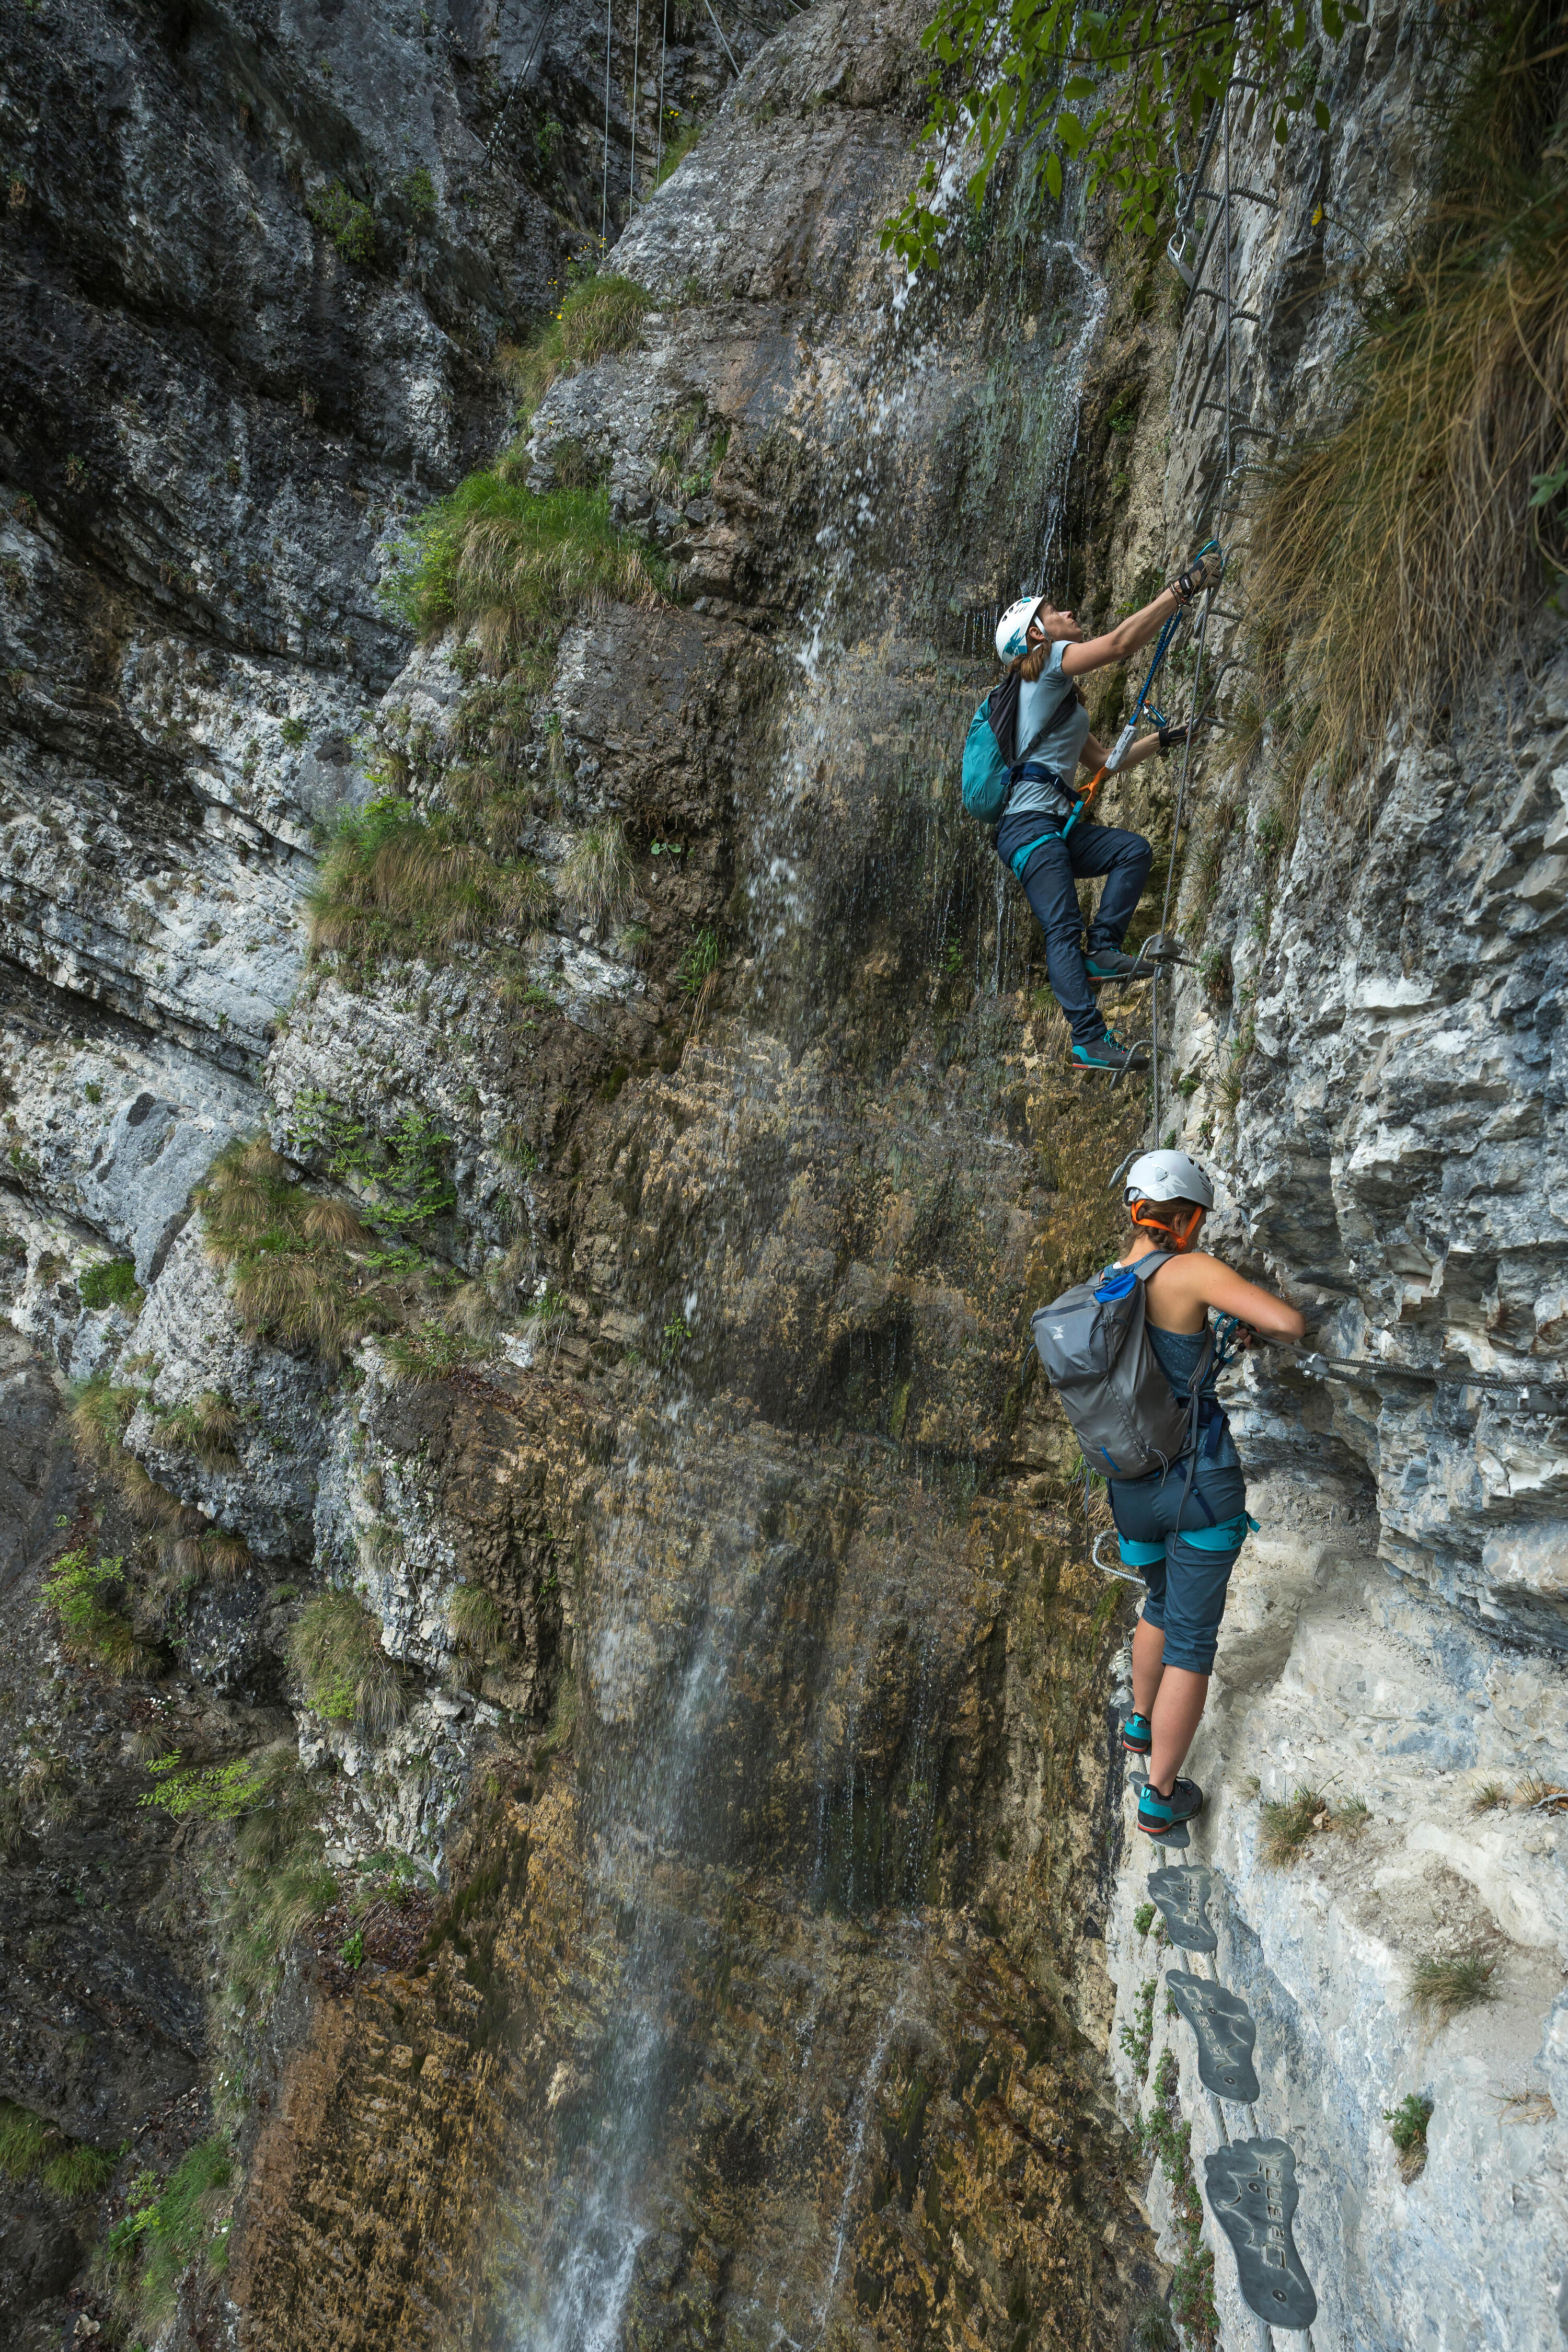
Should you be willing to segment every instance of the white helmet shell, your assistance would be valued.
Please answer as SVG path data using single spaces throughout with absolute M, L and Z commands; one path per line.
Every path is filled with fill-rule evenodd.
M 1031 596 L 1016 601 L 1002 615 L 995 629 L 995 646 L 998 657 L 1005 663 L 1022 656 L 1027 650 L 1027 634 L 1030 624 L 1046 601 L 1043 596 Z
M 1209 1211 L 1214 1206 L 1213 1184 L 1199 1165 L 1185 1153 L 1173 1150 L 1163 1150 L 1138 1156 L 1128 1168 L 1123 1198 L 1128 1205 L 1139 1201 L 1156 1202 L 1191 1202 Z

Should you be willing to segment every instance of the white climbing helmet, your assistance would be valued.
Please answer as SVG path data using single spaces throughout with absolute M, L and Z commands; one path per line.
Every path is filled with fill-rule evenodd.
M 1037 595 L 1020 599 L 1012 604 L 1002 615 L 996 626 L 994 642 L 998 657 L 1005 663 L 1022 656 L 1027 649 L 1027 634 L 1030 624 L 1046 601 L 1044 597 Z
M 1199 1165 L 1186 1154 L 1172 1149 L 1144 1153 L 1123 1164 L 1127 1175 L 1122 1198 L 1129 1206 L 1139 1202 L 1194 1203 L 1206 1211 L 1214 1208 L 1214 1186 Z

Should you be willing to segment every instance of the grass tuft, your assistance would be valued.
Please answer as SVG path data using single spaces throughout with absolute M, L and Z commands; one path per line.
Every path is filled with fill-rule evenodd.
M 567 902 L 595 924 L 619 912 L 631 892 L 632 865 L 622 823 L 613 817 L 599 824 L 587 827 L 576 836 L 562 867 L 562 892 Z
M 155 1415 L 159 1442 L 191 1452 L 209 1467 L 232 1466 L 238 1459 L 235 1440 L 240 1417 L 231 1402 L 215 1391 L 206 1391 L 166 1412 Z
M 306 1602 L 293 1631 L 289 1646 L 311 1709 L 329 1722 L 353 1722 L 374 1736 L 389 1730 L 407 1712 L 408 1692 L 403 1670 L 383 1647 L 381 1623 L 353 1591 L 331 1589 Z
M 118 1682 L 155 1670 L 156 1656 L 142 1641 L 117 1603 L 126 1591 L 122 1556 L 93 1558 L 86 1546 L 60 1556 L 40 1586 L 40 1604 L 54 1612 L 65 1653 L 75 1664 L 90 1666 Z
M 1261 1810 L 1263 1856 L 1268 1864 L 1279 1868 L 1294 1859 L 1308 1843 L 1315 1830 L 1328 1826 L 1329 1816 L 1326 1800 L 1317 1790 L 1302 1786 L 1288 1799 L 1266 1801 Z
M 1508 1793 L 1503 1784 L 1494 1781 L 1484 1784 L 1476 1790 L 1472 1798 L 1470 1809 L 1472 1813 L 1479 1815 L 1504 1807 L 1508 1802 Z
M 19 2184 L 36 2179 L 61 2201 L 77 2202 L 101 2190 L 116 2168 L 118 2155 L 71 2141 L 43 2117 L 8 2099 L 0 2099 L 0 2172 Z
M 506 478 L 506 464 L 475 473 L 418 519 L 412 531 L 412 559 L 387 584 L 386 596 L 417 635 L 429 638 L 454 625 L 472 635 L 487 659 L 497 667 L 510 666 L 553 644 L 582 606 L 591 599 L 609 599 L 648 608 L 658 604 L 665 567 L 655 553 L 612 526 L 607 492 L 560 488 L 537 496 Z
M 226 2239 L 226 2210 L 230 2202 L 234 2167 L 226 2140 L 215 2137 L 191 2148 L 160 2188 L 153 2174 L 142 2173 L 132 2186 L 129 2211 L 109 2232 L 104 2258 L 122 2316 L 150 2333 L 163 2327 L 175 2314 L 180 2277 L 204 2253 L 212 2271 L 222 2268 Z
M 567 371 L 634 348 L 640 340 L 643 316 L 653 304 L 654 297 L 628 278 L 615 275 L 591 278 L 567 293 L 553 319 L 524 347 L 509 349 L 500 355 L 502 367 L 530 414 L 552 384 Z
M 340 817 L 308 900 L 311 955 L 331 950 L 357 963 L 374 962 L 383 954 L 436 959 L 461 942 L 492 940 L 497 934 L 531 926 L 549 907 L 549 887 L 531 860 L 500 863 L 479 844 L 459 838 L 450 824 L 425 820 L 408 802 L 384 796 Z
M 351 1204 L 312 1193 L 291 1179 L 287 1164 L 263 1139 L 231 1146 L 216 1160 L 194 1195 L 204 1219 L 208 1255 L 229 1270 L 234 1306 L 252 1336 L 266 1336 L 285 1346 L 309 1346 L 331 1366 L 363 1336 L 394 1327 L 401 1318 L 400 1294 L 367 1261 L 377 1254 L 374 1238 Z
M 1390 2125 L 1390 2136 L 1400 2159 L 1400 2170 L 1406 2182 L 1414 2179 L 1424 2168 L 1427 2154 L 1427 2126 L 1434 2110 L 1434 2102 L 1428 2097 L 1414 2093 L 1407 2095 L 1394 2109 L 1383 2111 L 1383 2119 Z
M 1293 764 L 1297 791 L 1313 764 L 1326 761 L 1337 786 L 1375 758 L 1396 712 L 1426 720 L 1465 696 L 1517 636 L 1539 593 L 1542 570 L 1531 494 L 1563 460 L 1568 403 L 1568 186 L 1560 142 L 1541 153 L 1532 170 L 1496 169 L 1445 202 L 1394 299 L 1350 362 L 1339 418 L 1285 460 L 1261 498 L 1249 539 L 1248 587 L 1250 602 L 1291 635 L 1293 665 L 1316 706 L 1308 737 Z
M 1496 1979 L 1498 1962 L 1479 1947 L 1463 1953 L 1432 1957 L 1417 1962 L 1410 1974 L 1409 1990 L 1413 2004 L 1427 2024 L 1440 2029 L 1469 2009 L 1498 1999 Z

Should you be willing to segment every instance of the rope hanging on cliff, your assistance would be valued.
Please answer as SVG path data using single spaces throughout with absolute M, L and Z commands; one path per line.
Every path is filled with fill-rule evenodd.
M 632 81 L 630 120 L 631 152 L 628 202 L 628 219 L 636 208 L 637 197 L 636 174 L 636 153 L 637 121 L 638 79 L 640 45 L 640 13 L 641 0 L 637 0 L 634 37 L 634 63 Z

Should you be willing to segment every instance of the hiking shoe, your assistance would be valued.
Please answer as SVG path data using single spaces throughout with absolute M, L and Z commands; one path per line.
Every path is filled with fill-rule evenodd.
M 1202 1811 L 1204 1802 L 1203 1791 L 1194 1782 L 1177 1777 L 1170 1797 L 1161 1797 L 1151 1784 L 1145 1784 L 1140 1794 L 1137 1816 L 1137 1828 L 1156 1838 L 1194 1817 Z
M 1133 956 L 1120 950 L 1099 950 L 1086 954 L 1084 960 L 1086 974 L 1092 981 L 1141 979 L 1152 977 L 1153 966 L 1142 956 Z
M 1124 1719 L 1121 1734 L 1122 1748 L 1126 1752 L 1142 1757 L 1150 1754 L 1152 1740 L 1152 1727 L 1147 1717 L 1134 1711 Z
M 1086 1044 L 1075 1041 L 1071 1048 L 1072 1057 L 1079 1066 L 1088 1069 L 1107 1071 L 1119 1075 L 1128 1070 L 1141 1071 L 1150 1067 L 1149 1056 L 1140 1044 L 1121 1042 L 1109 1027 L 1092 1043 Z

